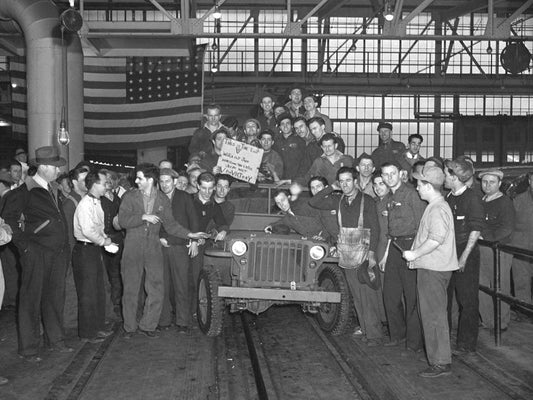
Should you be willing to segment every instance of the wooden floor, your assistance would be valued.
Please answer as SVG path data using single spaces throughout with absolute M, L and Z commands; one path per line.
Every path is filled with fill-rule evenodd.
M 453 376 L 431 379 L 418 378 L 417 373 L 427 367 L 422 355 L 409 354 L 399 348 L 369 347 L 351 335 L 332 337 L 321 332 L 312 318 L 302 314 L 298 307 L 277 307 L 257 317 L 254 327 L 273 387 L 271 398 L 290 399 L 324 399 L 331 400 L 351 398 L 376 399 L 455 399 L 533 399 L 533 325 L 530 320 L 512 321 L 502 340 L 503 346 L 497 348 L 489 330 L 480 330 L 479 351 L 475 355 L 453 359 Z M 139 336 L 127 340 L 117 334 L 99 345 L 83 343 L 72 337 L 67 341 L 77 349 L 74 354 L 55 354 L 43 350 L 44 361 L 37 365 L 31 365 L 17 357 L 14 311 L 0 311 L 0 375 L 11 379 L 8 384 L 0 387 L 0 400 L 47 399 L 214 399 L 257 398 L 254 390 L 242 388 L 254 381 L 243 350 L 239 350 L 241 341 L 235 320 L 228 318 L 222 337 L 207 338 L 195 327 L 188 336 L 174 330 L 164 331 L 157 340 Z M 233 391 L 226 380 L 236 379 L 242 391 Z

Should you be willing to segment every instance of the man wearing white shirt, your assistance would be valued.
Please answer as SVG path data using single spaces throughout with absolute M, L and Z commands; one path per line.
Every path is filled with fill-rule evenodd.
M 72 256 L 74 279 L 78 296 L 78 331 L 79 337 L 93 343 L 99 343 L 112 333 L 105 330 L 105 292 L 104 287 L 102 246 L 109 246 L 113 242 L 104 232 L 104 212 L 101 206 L 100 197 L 106 192 L 106 174 L 101 172 L 89 172 L 85 178 L 88 194 L 81 199 L 74 214 L 73 227 L 76 240 Z

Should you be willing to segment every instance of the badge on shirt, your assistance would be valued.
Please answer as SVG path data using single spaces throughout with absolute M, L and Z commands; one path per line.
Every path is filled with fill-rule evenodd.
M 204 210 L 202 210 L 202 216 L 206 217 L 204 216 L 206 216 L 206 211 Z
M 337 210 L 335 208 L 334 210 L 330 210 L 330 214 L 332 215 L 336 215 L 337 214 Z

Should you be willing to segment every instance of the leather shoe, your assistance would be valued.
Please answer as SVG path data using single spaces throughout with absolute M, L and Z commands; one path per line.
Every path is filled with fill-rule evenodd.
M 404 338 L 402 339 L 392 340 L 384 344 L 385 347 L 393 347 L 398 346 L 403 343 L 405 343 L 406 339 Z
M 37 355 L 19 355 L 20 358 L 30 363 L 38 363 L 42 361 L 42 358 Z
M 435 364 L 423 371 L 418 374 L 420 377 L 429 378 L 433 378 L 443 376 L 451 375 L 452 371 L 451 370 L 451 364 Z
M 101 337 L 97 337 L 93 338 L 89 338 L 84 340 L 89 343 L 94 344 L 103 343 L 101 342 L 105 341 L 105 338 Z
M 366 344 L 368 348 L 369 347 L 378 347 L 382 345 L 383 343 L 381 338 L 377 338 L 375 339 L 368 339 Z
M 138 333 L 152 339 L 159 338 L 160 335 L 159 332 L 155 331 L 148 331 L 140 329 L 138 329 Z
M 115 332 L 111 330 L 108 331 L 98 331 L 96 335 L 99 338 L 106 338 L 110 336 Z
M 178 325 L 177 327 L 177 331 L 178 333 L 187 334 L 189 333 L 189 327 L 187 326 Z
M 171 329 L 172 325 L 158 325 L 157 329 L 160 331 L 167 331 Z
M 132 339 L 135 334 L 135 332 L 131 332 L 125 331 L 122 333 L 122 338 L 126 339 L 127 340 Z
M 66 346 L 64 342 L 58 342 L 50 347 L 50 350 L 55 352 L 64 353 L 70 353 L 74 352 L 74 349 L 71 347 Z
M 0 386 L 3 385 L 7 384 L 10 381 L 7 378 L 3 377 L 0 376 Z

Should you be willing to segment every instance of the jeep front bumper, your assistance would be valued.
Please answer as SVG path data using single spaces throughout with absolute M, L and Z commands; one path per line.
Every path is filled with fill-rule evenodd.
M 219 297 L 229 298 L 244 299 L 270 300 L 285 301 L 307 302 L 330 303 L 340 303 L 341 299 L 341 294 L 338 292 L 314 291 L 308 291 L 284 289 L 247 288 L 227 286 L 218 286 L 218 293 Z

